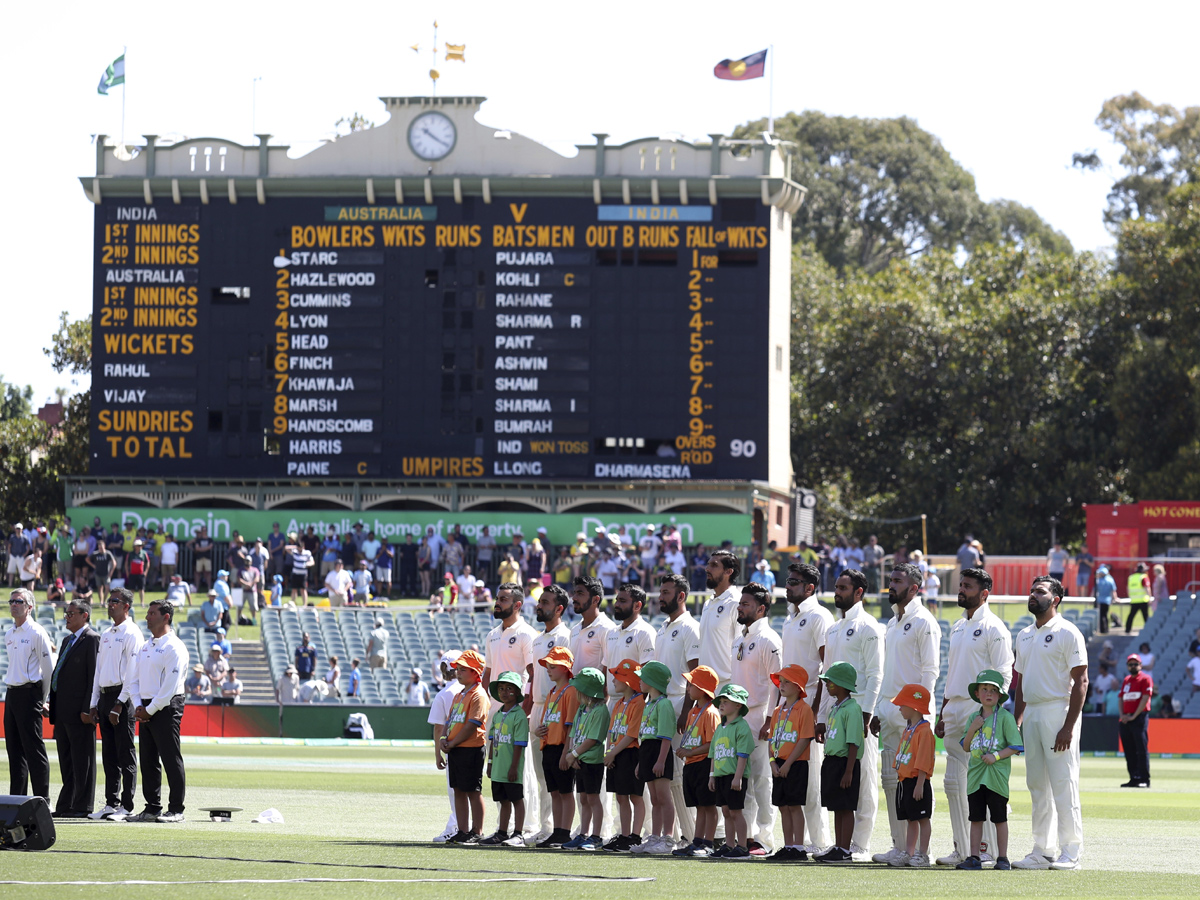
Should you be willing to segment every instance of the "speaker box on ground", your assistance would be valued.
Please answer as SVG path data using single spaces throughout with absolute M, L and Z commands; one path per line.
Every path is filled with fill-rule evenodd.
M 0 848 L 36 851 L 49 849 L 56 841 L 56 831 L 49 807 L 43 798 L 35 796 L 22 796 L 0 795 Z

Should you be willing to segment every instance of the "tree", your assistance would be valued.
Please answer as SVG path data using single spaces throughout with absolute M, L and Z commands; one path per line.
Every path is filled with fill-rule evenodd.
M 349 117 L 341 117 L 335 123 L 335 133 L 339 136 L 344 136 L 353 133 L 370 129 L 375 127 L 375 123 L 356 111 Z
M 5 383 L 2 376 L 0 376 L 0 421 L 5 421 L 29 415 L 32 413 L 32 387 L 27 386 L 23 388 L 11 383 Z
M 985 205 L 978 196 L 973 177 L 952 158 L 941 142 L 911 119 L 865 119 L 829 116 L 813 111 L 790 113 L 775 121 L 777 137 L 796 143 L 791 177 L 809 189 L 804 203 L 793 219 L 795 241 L 810 244 L 839 273 L 856 267 L 870 273 L 881 271 L 893 260 L 911 257 L 935 249 L 953 250 L 1006 239 L 1020 242 L 1035 236 L 1054 251 L 1070 252 L 1070 243 L 1029 209 L 1009 200 Z M 735 137 L 757 136 L 767 128 L 765 119 L 735 128 Z
M 90 374 L 92 358 L 92 319 L 91 315 L 79 320 L 72 322 L 65 311 L 60 314 L 59 327 L 52 339 L 52 344 L 43 351 L 51 359 L 51 363 L 56 372 L 68 371 L 73 374 Z

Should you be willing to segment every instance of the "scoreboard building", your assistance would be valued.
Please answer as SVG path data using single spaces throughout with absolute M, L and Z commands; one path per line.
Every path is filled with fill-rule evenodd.
M 351 519 L 372 512 L 438 511 L 448 524 L 485 511 L 540 513 L 566 526 L 584 512 L 667 521 L 674 515 L 741 514 L 747 525 L 730 539 L 790 542 L 793 492 L 789 426 L 790 222 L 805 190 L 789 179 L 785 148 L 771 138 L 735 142 L 715 133 L 708 144 L 654 138 L 612 146 L 601 133 L 569 159 L 530 139 L 478 123 L 479 97 L 383 97 L 390 119 L 295 158 L 263 134 L 252 147 L 213 138 L 160 145 L 151 134 L 133 157 L 98 139 L 95 176 L 80 180 L 96 211 L 90 473 L 68 483 L 67 507 L 258 510 L 343 510 Z

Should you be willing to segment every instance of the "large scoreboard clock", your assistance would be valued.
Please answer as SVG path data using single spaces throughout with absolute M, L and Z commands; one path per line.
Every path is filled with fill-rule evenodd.
M 422 114 L 413 119 L 408 130 L 408 142 L 410 147 L 419 158 L 428 161 L 441 160 L 450 154 L 455 147 L 457 136 L 455 125 L 447 116 L 439 112 L 431 111 Z

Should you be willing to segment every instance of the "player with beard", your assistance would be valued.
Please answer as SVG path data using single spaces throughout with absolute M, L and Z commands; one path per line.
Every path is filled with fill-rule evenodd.
M 699 624 L 686 608 L 689 585 L 687 579 L 681 575 L 672 574 L 661 577 L 659 595 L 659 610 L 668 617 L 657 632 L 654 649 L 654 659 L 666 665 L 672 676 L 665 695 L 672 705 L 677 721 L 677 732 L 672 742 L 673 752 L 678 751 L 691 702 L 687 696 L 688 681 L 683 676 L 698 666 L 699 644 Z M 694 837 L 695 817 L 694 810 L 686 806 L 683 791 L 683 764 L 676 764 L 670 790 L 676 816 L 677 836 Z
M 947 668 L 942 705 L 934 730 L 937 737 L 944 739 L 946 751 L 944 783 L 954 843 L 953 852 L 936 860 L 938 865 L 955 867 L 970 854 L 967 788 L 969 753 L 962 748 L 960 741 L 979 705 L 969 696 L 969 687 L 979 672 L 990 669 L 1000 673 L 1003 680 L 1003 691 L 1007 693 L 1012 680 L 1013 654 L 1011 633 L 1006 623 L 991 610 L 988 600 L 993 582 L 991 575 L 984 569 L 972 567 L 961 571 L 957 601 L 964 614 L 951 628 Z M 995 825 L 989 821 L 984 823 L 983 840 L 987 847 L 996 848 Z M 988 862 L 992 857 L 981 855 L 981 860 Z
M 825 671 L 838 661 L 852 664 L 857 675 L 856 688 L 851 694 L 863 712 L 864 733 L 869 729 L 879 698 L 884 666 L 883 628 L 864 608 L 863 601 L 867 586 L 866 576 L 858 569 L 845 569 L 835 582 L 835 605 L 842 615 L 826 633 Z M 862 749 L 859 803 L 855 812 L 852 842 L 849 851 L 858 860 L 869 851 L 870 839 L 877 811 L 880 786 L 880 752 L 877 740 L 866 740 Z M 815 728 L 817 742 L 824 740 L 828 717 L 833 703 L 827 692 Z M 818 698 L 823 694 L 819 685 Z
M 544 630 L 536 634 L 532 646 L 532 656 L 535 661 L 541 661 L 555 647 L 569 647 L 571 630 L 560 620 L 569 600 L 565 591 L 560 585 L 551 585 L 543 590 L 536 604 L 536 621 L 544 626 Z M 545 832 L 548 836 L 539 840 L 546 840 L 553 829 L 553 812 L 543 770 L 541 740 L 530 740 L 529 747 L 538 783 L 540 817 L 538 834 Z M 541 722 L 547 696 L 554 687 L 545 666 L 535 665 L 533 669 L 532 689 L 533 703 L 529 722 L 534 727 Z
M 926 698 L 931 697 L 940 671 L 941 628 L 936 618 L 925 606 L 920 593 L 923 583 L 922 573 L 916 565 L 904 564 L 893 567 L 889 584 L 889 600 L 894 613 L 885 628 L 884 670 L 878 714 L 871 724 L 871 737 L 881 737 L 882 780 L 893 844 L 888 851 L 873 855 L 873 861 L 895 865 L 908 864 L 908 821 L 897 819 L 897 799 L 898 771 L 893 764 L 909 724 L 899 708 L 891 699 L 902 695 L 905 685 L 920 685 L 927 690 Z
M 524 596 L 521 585 L 507 581 L 499 586 L 493 608 L 493 617 L 500 622 L 488 633 L 485 650 L 485 665 L 481 678 L 482 688 L 490 694 L 489 686 L 493 677 L 507 671 L 517 672 L 525 678 L 523 709 L 527 716 L 532 712 L 533 702 L 532 686 L 534 675 L 533 643 L 539 633 L 520 616 Z M 538 784 L 532 753 L 524 753 L 523 758 L 524 774 L 523 781 L 527 823 L 539 821 Z M 492 700 L 491 714 L 501 707 L 500 701 Z M 534 839 L 534 843 L 548 837 L 548 832 Z
M 785 586 L 790 613 L 781 630 L 783 668 L 799 665 L 808 673 L 809 681 L 804 687 L 806 697 L 810 698 L 815 719 L 820 707 L 818 688 L 826 650 L 827 632 L 834 622 L 834 616 L 819 603 L 817 593 L 821 578 L 819 568 L 810 564 L 790 564 Z M 803 809 L 806 834 L 804 850 L 815 856 L 833 843 L 828 828 L 828 815 L 821 805 L 820 772 L 824 757 L 824 744 L 814 741 L 809 744 L 808 789 Z
M 625 583 L 620 585 L 613 604 L 613 617 L 620 626 L 608 632 L 605 660 L 606 669 L 609 674 L 609 694 L 614 697 L 618 691 L 612 674 L 624 659 L 633 659 L 640 665 L 654 658 L 655 630 L 641 617 L 647 598 L 644 590 L 636 585 Z
M 746 710 L 743 717 L 756 739 L 754 750 L 749 760 L 749 778 L 746 785 L 745 808 L 749 855 L 753 857 L 767 856 L 774 848 L 774 829 L 776 808 L 772 803 L 772 774 L 768 740 L 771 703 L 776 689 L 771 676 L 781 671 L 781 637 L 770 626 L 768 616 L 772 599 L 767 587 L 757 583 L 749 583 L 742 588 L 737 611 L 737 622 L 741 627 L 738 641 L 734 644 L 733 679 L 747 690 Z
M 1080 868 L 1082 825 L 1079 783 L 1081 712 L 1088 686 L 1086 642 L 1076 626 L 1057 612 L 1065 590 L 1060 581 L 1047 575 L 1033 579 L 1027 607 L 1036 620 L 1020 632 L 1015 641 L 1014 713 L 1024 739 L 1026 759 L 1026 780 L 1032 799 L 1033 849 L 1027 857 L 1012 864 L 1015 868 L 1073 870 Z M 1057 834 L 1050 833 L 1057 817 Z
M 706 587 L 715 593 L 704 605 L 700 620 L 700 639 L 699 664 L 708 666 L 718 675 L 718 683 L 723 686 L 732 682 L 733 644 L 738 635 L 737 608 L 741 593 L 734 586 L 740 572 L 740 562 L 737 556 L 726 550 L 718 550 L 711 555 L 706 565 Z

